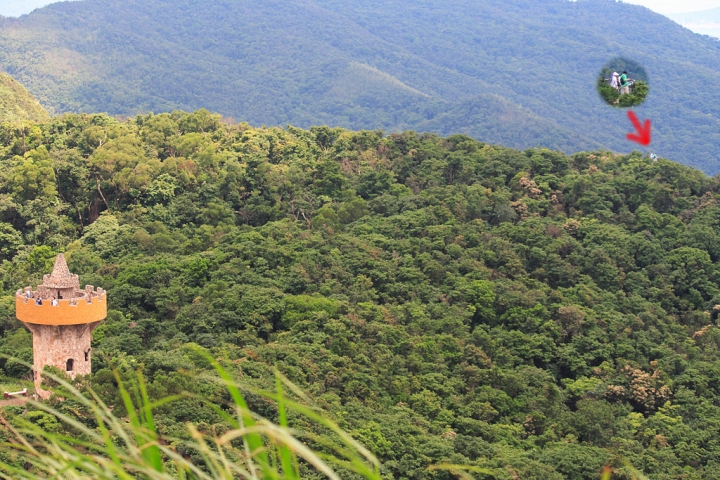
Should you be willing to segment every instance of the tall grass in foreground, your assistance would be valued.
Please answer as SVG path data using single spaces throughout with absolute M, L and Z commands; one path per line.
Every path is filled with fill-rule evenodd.
M 253 415 L 248 408 L 243 394 L 227 372 L 215 361 L 211 360 L 233 401 L 232 408 L 225 410 L 213 404 L 214 409 L 231 428 L 222 435 L 203 435 L 191 424 L 186 424 L 192 441 L 163 438 L 159 435 L 153 417 L 153 410 L 182 397 L 172 396 L 153 403 L 149 399 L 142 375 L 138 374 L 138 387 L 131 392 L 116 376 L 128 418 L 121 419 L 91 390 L 87 397 L 66 380 L 51 374 L 44 374 L 59 384 L 56 394 L 78 402 L 90 411 L 98 427 L 92 428 L 46 404 L 29 401 L 33 406 L 57 418 L 74 432 L 71 436 L 47 431 L 18 415 L 10 423 L 0 415 L 0 421 L 10 434 L 10 442 L 0 446 L 14 457 L 12 461 L 0 461 L 0 479 L 72 479 L 129 480 L 139 478 L 151 480 L 169 479 L 263 479 L 292 480 L 301 478 L 301 470 L 313 472 L 329 479 L 339 479 L 338 471 L 352 473 L 357 477 L 373 480 L 380 479 L 380 464 L 373 454 L 343 431 L 338 425 L 313 409 L 286 397 L 283 389 L 290 389 L 297 396 L 304 400 L 302 392 L 280 374 L 276 372 L 276 390 L 254 392 L 276 402 L 278 410 L 278 422 L 274 423 Z M 330 432 L 320 437 L 311 433 L 294 431 L 288 424 L 289 411 L 303 416 L 314 425 Z M 322 451 L 312 450 L 304 442 L 316 443 Z M 193 461 L 186 453 L 192 452 Z
M 16 480 L 62 479 L 135 480 L 193 479 L 202 480 L 248 479 L 257 480 L 295 480 L 307 475 L 340 480 L 340 474 L 370 480 L 381 480 L 380 464 L 373 454 L 343 431 L 338 425 L 314 409 L 286 397 L 285 388 L 309 405 L 311 401 L 294 385 L 277 371 L 275 391 L 252 390 L 256 394 L 275 401 L 279 420 L 275 423 L 252 414 L 239 387 L 216 361 L 208 357 L 233 400 L 230 409 L 211 404 L 214 410 L 231 428 L 222 435 L 204 435 L 188 422 L 187 428 L 192 440 L 187 441 L 160 436 L 152 412 L 183 397 L 179 394 L 151 403 L 142 375 L 138 373 L 137 387 L 130 391 L 116 374 L 119 389 L 128 418 L 120 418 L 91 390 L 85 395 L 63 378 L 48 372 L 43 375 L 57 383 L 56 394 L 80 403 L 90 412 L 96 423 L 93 428 L 47 404 L 30 401 L 31 405 L 63 422 L 72 435 L 48 431 L 19 415 L 9 423 L 0 412 L 0 425 L 10 433 L 10 442 L 0 445 L 0 453 L 14 452 L 0 457 L 0 478 Z M 473 473 L 485 478 L 497 478 L 498 471 L 476 466 L 439 464 L 428 467 L 428 471 L 445 471 L 462 480 L 474 480 Z M 304 417 L 310 424 L 327 433 L 323 435 L 297 431 L 289 427 L 288 415 L 291 411 Z M 620 479 L 647 480 L 642 474 L 625 463 Z M 615 480 L 610 467 L 597 475 L 603 480 Z M 312 450 L 306 443 L 317 445 L 318 449 Z M 1 460 L 13 456 L 12 461 Z

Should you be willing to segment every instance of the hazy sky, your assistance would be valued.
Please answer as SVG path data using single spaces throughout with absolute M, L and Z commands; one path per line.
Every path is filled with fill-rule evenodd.
M 662 14 L 685 13 L 710 9 L 720 7 L 720 0 L 622 0 L 626 3 L 629 3 L 642 5 Z
M 19 16 L 30 12 L 35 9 L 51 3 L 55 3 L 59 0 L 0 0 L 0 15 L 7 16 Z
M 626 3 L 630 3 L 643 5 L 659 13 L 665 14 L 682 13 L 697 11 L 720 7 L 720 0 L 622 0 Z M 11 16 L 17 16 L 28 13 L 36 8 L 52 3 L 54 3 L 58 0 L 0 0 L 0 15 Z

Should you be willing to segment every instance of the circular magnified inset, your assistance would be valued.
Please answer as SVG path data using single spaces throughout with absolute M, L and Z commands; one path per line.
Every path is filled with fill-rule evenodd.
M 648 76 L 644 68 L 637 62 L 626 58 L 618 57 L 607 63 L 601 71 L 597 81 L 598 92 L 605 102 L 613 107 L 626 108 L 638 106 L 644 102 L 649 92 Z

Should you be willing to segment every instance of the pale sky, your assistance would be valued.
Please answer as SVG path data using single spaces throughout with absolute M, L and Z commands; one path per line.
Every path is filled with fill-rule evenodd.
M 720 7 L 720 0 L 623 0 L 624 3 L 629 3 L 642 5 L 652 10 L 662 14 L 686 13 L 705 10 Z

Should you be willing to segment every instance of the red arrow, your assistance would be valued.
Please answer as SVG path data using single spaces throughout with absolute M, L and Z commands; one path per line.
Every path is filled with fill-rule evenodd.
M 631 109 L 628 113 L 628 116 L 635 128 L 638 134 L 630 133 L 627 134 L 627 139 L 631 141 L 636 142 L 642 145 L 649 145 L 651 142 L 651 123 L 650 119 L 646 119 L 642 125 L 634 112 Z

